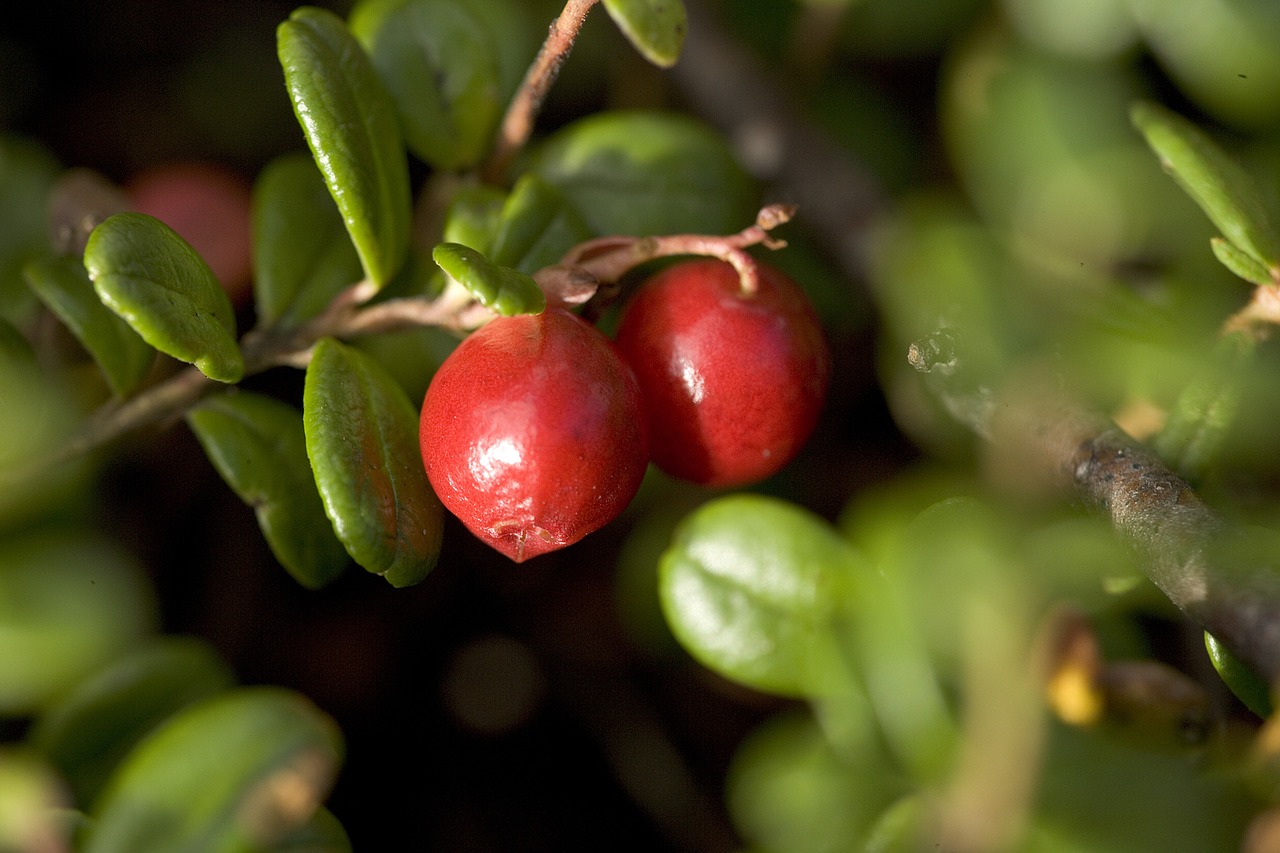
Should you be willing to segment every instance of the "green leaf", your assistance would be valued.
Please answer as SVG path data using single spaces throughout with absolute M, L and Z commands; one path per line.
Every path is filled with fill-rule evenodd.
M 1213 254 L 1226 268 L 1239 277 L 1255 285 L 1266 286 L 1273 284 L 1274 280 L 1270 270 L 1262 263 L 1223 238 L 1214 236 L 1210 241 Z
M 1253 180 L 1216 143 L 1189 121 L 1164 107 L 1151 102 L 1139 102 L 1132 107 L 1131 119 L 1160 159 L 1163 166 L 1195 201 L 1224 236 L 1240 250 L 1268 268 L 1280 265 L 1280 240 L 1269 221 Z
M 346 234 L 344 223 L 313 160 L 302 153 L 278 157 L 263 170 L 255 184 L 253 203 L 255 296 L 259 325 L 293 327 L 321 313 L 341 290 L 356 283 L 362 274 L 360 260 Z
M 441 242 L 462 244 L 479 252 L 488 252 L 502 216 L 507 194 L 496 188 L 485 185 L 462 188 L 453 198 L 447 212 Z
M 1235 696 L 1251 711 L 1263 719 L 1268 719 L 1271 715 L 1273 707 L 1272 698 L 1266 681 L 1242 662 L 1224 645 L 1206 631 L 1204 636 L 1207 653 L 1216 671 Z
M 112 770 L 143 736 L 178 710 L 230 687 L 234 680 L 231 670 L 210 645 L 194 638 L 164 636 L 117 659 L 75 686 L 34 723 L 27 741 L 46 755 L 72 787 L 77 804 L 86 805 L 92 801 Z
M 665 68 L 673 66 L 679 58 L 687 30 L 686 10 L 681 0 L 603 0 L 603 5 L 621 31 L 643 56 L 655 65 Z
M 351 853 L 352 846 L 344 827 L 328 809 L 321 807 L 307 824 L 291 834 L 271 848 L 271 853 Z
M 222 851 L 257 850 L 278 843 L 307 822 L 330 789 L 343 756 L 342 736 L 334 722 L 303 697 L 280 688 L 242 688 L 193 705 L 173 716 L 139 744 L 117 769 L 97 803 L 84 850 L 88 853 L 164 853 L 182 850 Z
M 336 14 L 318 8 L 302 6 L 277 28 L 278 53 L 294 110 L 364 268 L 366 277 L 379 286 L 387 284 L 403 263 L 409 246 L 411 204 L 407 164 L 393 102 L 363 49 Z
M 828 670 L 834 639 L 833 624 L 858 573 L 867 570 L 854 550 L 817 516 L 790 504 L 764 496 L 746 494 L 723 497 L 702 506 L 683 521 L 660 563 L 660 600 L 675 638 L 700 662 L 728 678 L 769 693 L 800 696 L 821 692 L 833 681 Z
M 596 235 L 624 235 L 641 236 L 686 232 L 717 234 L 735 233 L 755 219 L 757 194 L 720 135 L 693 119 L 672 114 L 640 111 L 610 111 L 579 120 L 556 133 L 534 154 L 531 170 L 563 192 L 575 209 L 581 212 Z
M 444 511 L 428 482 L 421 459 L 417 415 L 403 391 L 379 364 L 366 354 L 329 338 L 318 343 L 307 371 L 304 392 L 304 422 L 308 455 L 324 505 L 340 541 L 354 560 L 369 571 L 384 576 L 393 586 L 402 587 L 420 582 L 434 565 L 440 550 Z
M 169 226 L 146 214 L 128 212 L 111 216 L 94 229 L 86 246 L 84 262 L 99 298 L 153 347 L 181 361 L 193 364 L 210 379 L 233 384 L 243 378 L 244 362 L 235 338 L 235 318 L 229 298 L 199 254 Z
M 363 44 L 395 102 L 406 143 L 415 156 L 440 169 L 458 169 L 475 164 L 486 153 L 494 129 L 516 85 L 505 72 L 503 52 L 510 52 L 514 40 L 521 48 L 526 40 L 511 19 L 524 22 L 522 7 L 498 0 L 361 0 L 350 16 L 351 31 Z
M 571 247 L 592 237 L 592 232 L 580 213 L 572 207 L 561 192 L 535 174 L 529 173 L 518 180 L 502 209 L 489 254 L 494 262 L 530 274 L 558 262 Z
M 155 351 L 123 320 L 105 306 L 98 296 L 83 264 L 79 259 L 68 257 L 48 257 L 29 263 L 24 272 L 28 284 L 41 300 L 68 328 L 97 362 L 115 395 L 121 398 L 138 387 L 154 361 Z
M 433 259 L 448 276 L 462 285 L 483 305 L 503 316 L 540 313 L 545 307 L 545 297 L 533 279 L 520 271 L 493 263 L 479 252 L 457 243 L 440 243 L 433 251 Z
M 347 553 L 334 536 L 315 485 L 308 457 L 301 413 L 285 403 L 249 392 L 208 398 L 188 413 L 187 421 L 220 475 L 242 500 L 254 508 L 263 534 L 277 559 L 299 583 L 315 590 L 337 578 L 347 564 Z
M 26 263 L 49 251 L 48 223 L 43 213 L 46 208 L 59 172 L 58 164 L 48 151 L 26 140 L 0 134 L 0 317 L 21 324 L 34 306 L 35 301 L 23 280 L 22 271 Z

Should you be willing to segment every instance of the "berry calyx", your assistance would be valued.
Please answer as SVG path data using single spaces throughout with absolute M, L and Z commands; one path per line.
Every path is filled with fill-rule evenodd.
M 636 493 L 648 462 L 647 429 L 637 379 L 602 332 L 562 308 L 549 308 L 541 314 L 496 318 L 466 338 L 439 368 L 425 395 L 420 422 L 421 448 L 426 472 L 441 502 L 479 538 L 517 562 L 570 545 L 614 519 Z
M 618 348 L 638 376 L 650 420 L 651 460 L 672 476 L 709 486 L 739 486 L 757 482 L 777 472 L 795 456 L 816 425 L 825 397 L 831 369 L 830 353 L 814 310 L 797 284 L 775 269 L 760 263 L 757 290 L 747 294 L 734 267 L 718 259 L 699 259 L 676 263 L 644 283 L 624 309 L 617 338 Z

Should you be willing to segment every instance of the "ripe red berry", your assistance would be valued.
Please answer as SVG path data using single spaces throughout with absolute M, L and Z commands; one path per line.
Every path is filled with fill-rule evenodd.
M 830 354 L 815 312 L 798 285 L 778 271 L 761 264 L 758 291 L 744 294 L 736 268 L 718 259 L 699 259 L 675 264 L 644 283 L 625 308 L 616 344 L 639 378 L 650 420 L 652 461 L 669 474 L 704 485 L 737 486 L 759 481 L 779 470 L 794 457 L 813 430 L 823 405 L 831 371 Z
M 549 308 L 542 314 L 497 318 L 466 338 L 439 368 L 426 393 L 420 423 L 421 448 L 427 474 L 440 500 L 477 536 L 517 562 L 570 545 L 615 518 L 635 495 L 648 461 L 647 429 L 636 379 L 607 338 L 595 328 L 564 309 Z

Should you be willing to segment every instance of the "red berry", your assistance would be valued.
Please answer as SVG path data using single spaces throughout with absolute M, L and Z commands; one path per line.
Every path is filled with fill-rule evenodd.
M 624 310 L 616 345 L 639 378 L 650 420 L 651 458 L 665 472 L 702 485 L 735 486 L 756 482 L 776 472 L 792 459 L 813 430 L 823 405 L 831 369 L 830 354 L 816 314 L 798 285 L 778 271 L 761 264 L 758 291 L 744 294 L 736 268 L 720 260 L 702 259 L 678 263 L 657 274 L 638 290 Z
M 541 314 L 497 318 L 472 334 L 442 363 L 425 394 L 420 427 L 421 446 L 426 472 L 440 500 L 479 538 L 518 562 L 572 544 L 617 517 L 637 491 L 648 461 L 647 431 L 637 379 L 600 331 L 564 309 L 550 308 Z

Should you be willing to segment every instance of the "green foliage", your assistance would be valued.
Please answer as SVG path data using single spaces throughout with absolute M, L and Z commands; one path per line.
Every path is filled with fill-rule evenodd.
M 306 448 L 325 509 L 339 540 L 357 563 L 399 588 L 420 582 L 434 566 L 441 546 L 443 508 L 428 483 L 420 458 L 416 413 L 397 383 L 370 357 L 330 338 L 319 342 L 307 371 L 303 402 Z
M 8 136 L 0 136 L 0 317 L 12 322 L 28 316 L 32 307 L 29 291 L 23 285 L 22 271 L 27 263 L 47 252 L 48 240 L 45 218 L 37 213 L 43 209 L 58 170 L 58 165 L 47 151 L 32 142 Z
M 1273 707 L 1270 691 L 1264 680 L 1246 666 L 1223 644 L 1206 631 L 1204 637 L 1206 650 L 1210 660 L 1223 681 L 1248 709 L 1263 719 L 1270 717 Z
M 603 0 L 603 5 L 623 33 L 642 55 L 652 63 L 665 68 L 674 65 L 678 59 L 683 45 L 687 27 L 686 11 L 681 0 Z
M 494 262 L 530 274 L 558 262 L 571 247 L 590 238 L 592 234 L 581 213 L 570 204 L 562 193 L 532 172 L 518 179 L 503 205 L 494 227 L 490 252 Z
M 303 6 L 277 29 L 278 52 L 292 104 L 309 145 L 360 258 L 366 277 L 377 286 L 388 284 L 405 261 L 409 239 L 410 199 L 407 165 L 394 103 L 363 49 L 341 20 L 326 10 Z
M 456 243 L 440 243 L 433 251 L 433 259 L 452 280 L 458 282 L 482 304 L 503 316 L 541 313 L 545 306 L 545 297 L 532 278 L 518 270 L 493 263 L 480 253 L 464 245 Z

